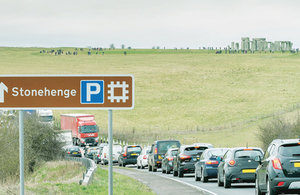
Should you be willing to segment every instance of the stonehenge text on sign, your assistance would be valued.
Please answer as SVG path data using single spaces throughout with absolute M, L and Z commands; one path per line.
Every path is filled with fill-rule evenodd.
M 134 77 L 131 75 L 0 75 L 0 108 L 5 109 L 47 108 L 58 109 L 101 109 L 105 110 L 112 109 L 133 109 L 134 105 Z

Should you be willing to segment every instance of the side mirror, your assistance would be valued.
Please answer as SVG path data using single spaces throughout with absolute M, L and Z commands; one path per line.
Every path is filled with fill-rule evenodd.
M 117 153 L 120 154 L 119 150 Z
M 257 163 L 261 164 L 261 159 L 262 161 L 261 156 L 256 156 L 254 159 L 254 161 L 259 162 Z

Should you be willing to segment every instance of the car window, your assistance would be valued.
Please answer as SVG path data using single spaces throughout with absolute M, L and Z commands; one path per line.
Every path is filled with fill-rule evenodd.
M 81 150 L 77 147 L 73 147 L 69 148 L 69 151 L 77 151 Z
M 180 146 L 179 142 L 175 141 L 177 142 L 171 141 L 162 141 L 164 142 L 159 142 L 158 145 L 158 152 L 161 153 L 165 153 L 171 148 L 176 148 L 180 147 Z
M 271 152 L 272 150 L 273 152 L 274 145 L 270 145 L 267 149 L 264 155 L 265 160 L 266 159 L 270 156 Z
M 294 145 L 283 145 L 279 147 L 279 153 L 284 156 L 289 157 L 293 157 L 298 156 L 299 158 L 300 154 L 300 145 L 298 145 L 298 143 Z
M 207 151 L 206 156 L 207 159 L 212 158 L 223 157 L 224 153 L 228 150 L 226 149 L 221 149 L 217 150 L 211 150 Z
M 206 149 L 208 148 L 206 147 L 199 147 L 195 146 L 197 147 L 187 147 L 184 149 L 184 153 L 187 154 L 196 154 L 200 152 L 202 152 Z
M 235 156 L 233 157 L 238 158 L 254 158 L 256 156 L 260 156 L 262 157 L 263 155 L 261 151 L 257 150 L 252 150 L 246 149 L 248 150 L 238 150 L 235 152 Z
M 127 152 L 141 152 L 141 150 L 142 150 L 140 146 L 136 146 L 138 147 L 129 147 L 127 148 Z

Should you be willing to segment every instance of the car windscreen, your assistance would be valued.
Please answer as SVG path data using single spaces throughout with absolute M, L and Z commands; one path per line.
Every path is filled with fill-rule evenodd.
M 171 148 L 178 148 L 180 147 L 180 143 L 177 141 L 161 141 L 163 142 L 159 142 L 158 145 L 158 153 L 162 153 L 164 154 Z
M 212 158 L 223 157 L 225 153 L 227 150 L 228 149 L 213 149 L 215 150 L 211 150 L 207 151 L 206 156 L 206 158 Z
M 99 151 L 99 148 L 98 148 L 89 148 L 87 151 L 87 153 L 92 154 L 96 153 L 98 149 Z
M 279 153 L 284 156 L 289 157 L 296 157 L 296 156 L 300 157 L 300 145 L 298 145 L 298 142 L 297 144 L 289 145 L 283 145 L 279 147 Z
M 262 152 L 259 150 L 248 149 L 244 149 L 242 150 L 237 150 L 235 153 L 235 158 L 249 158 L 253 159 L 257 156 L 260 156 L 262 159 L 263 155 Z
M 77 147 L 73 147 L 69 148 L 69 151 L 71 152 L 75 151 L 79 151 L 80 149 Z
M 194 146 L 196 147 L 188 147 L 184 149 L 184 153 L 187 154 L 191 155 L 192 154 L 199 154 L 199 153 L 204 151 L 204 150 L 208 148 L 206 147 L 200 147 Z
M 133 146 L 127 148 L 127 152 L 136 152 L 140 153 L 142 149 L 140 146 L 132 147 Z

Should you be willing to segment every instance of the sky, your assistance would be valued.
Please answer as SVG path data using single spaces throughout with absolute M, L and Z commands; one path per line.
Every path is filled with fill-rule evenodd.
M 300 0 L 294 0 L 196 0 L 77 0 L 0 0 L 0 46 L 15 47 L 85 47 L 89 46 L 96 47 L 109 47 L 112 43 L 117 49 L 122 46 L 136 48 L 152 48 L 153 46 L 163 48 L 185 48 L 196 49 L 204 47 L 226 47 L 233 42 L 241 42 L 241 37 L 258 38 L 264 38 L 268 41 L 291 41 L 294 48 L 300 48 L 300 24 L 299 20 Z

